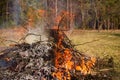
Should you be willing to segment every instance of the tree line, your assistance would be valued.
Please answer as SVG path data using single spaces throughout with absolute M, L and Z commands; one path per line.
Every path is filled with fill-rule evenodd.
M 120 5 L 119 6 L 120 0 L 78 0 L 76 1 L 77 5 L 78 6 L 74 7 L 76 9 L 77 8 L 75 15 L 75 24 L 77 28 L 86 29 L 99 29 L 97 30 L 106 29 L 106 30 L 113 29 L 120 29 Z
M 37 10 L 42 9 L 48 10 L 48 14 L 49 13 L 49 9 L 46 8 L 50 7 L 55 7 L 57 4 L 58 11 L 58 13 L 60 8 L 65 10 L 65 9 L 69 8 L 69 9 L 73 15 L 74 13 L 74 19 L 72 23 L 72 26 L 74 26 L 74 28 L 81 29 L 92 29 L 103 30 L 116 29 L 120 29 L 120 4 L 119 6 L 120 0 L 2 0 L 0 4 L 1 9 L 0 10 L 0 24 L 4 24 L 8 23 L 13 25 L 17 25 L 22 24 L 27 20 L 28 20 L 29 17 L 34 18 L 34 21 L 37 21 L 39 18 L 38 14 L 36 12 Z M 69 7 L 65 6 L 65 4 L 69 4 Z M 52 6 L 47 6 L 48 4 Z M 64 4 L 64 5 L 61 4 L 65 3 Z M 53 5 L 51 4 L 54 3 Z

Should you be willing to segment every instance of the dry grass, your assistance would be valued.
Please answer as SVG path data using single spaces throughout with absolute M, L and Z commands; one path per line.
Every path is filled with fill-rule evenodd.
M 10 28 L 0 29 L 0 47 L 3 46 L 1 47 L 8 46 L 11 44 L 15 44 L 15 42 L 16 42 L 22 38 L 25 34 L 26 32 L 25 28 L 21 27 L 12 27 L 14 28 Z
M 111 75 L 113 79 L 114 80 L 119 80 L 120 78 L 120 57 L 119 59 L 120 55 L 120 31 L 99 31 L 101 32 L 95 31 L 85 31 L 79 30 L 75 30 L 69 35 L 68 35 L 72 42 L 72 43 L 76 45 L 79 44 L 79 45 L 75 47 L 80 51 L 83 52 L 87 55 L 97 57 L 103 58 L 106 57 L 108 58 L 112 56 L 114 60 L 114 62 L 115 68 L 114 66 L 115 72 L 112 72 Z
M 115 68 L 119 71 L 120 71 L 120 57 L 119 59 L 120 55 L 120 31 L 100 31 L 102 32 L 94 31 L 86 31 L 78 30 L 74 30 L 70 36 L 69 34 L 69 37 L 73 43 L 77 45 L 78 43 L 79 45 L 75 47 L 80 51 L 85 53 L 86 55 L 98 57 L 102 58 L 103 57 L 111 57 L 111 55 L 114 59 L 115 64 Z

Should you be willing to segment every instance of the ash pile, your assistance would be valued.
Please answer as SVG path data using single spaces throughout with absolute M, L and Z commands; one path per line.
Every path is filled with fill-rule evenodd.
M 18 44 L 13 47 L 7 49 L 1 52 L 5 54 L 0 55 L 0 80 L 44 80 L 44 78 L 48 80 L 51 80 L 52 78 L 52 76 L 51 75 L 54 67 L 53 66 L 53 56 L 54 58 L 52 47 L 54 46 L 49 42 L 50 43 L 44 42 L 37 42 L 33 44 L 21 43 L 23 44 Z

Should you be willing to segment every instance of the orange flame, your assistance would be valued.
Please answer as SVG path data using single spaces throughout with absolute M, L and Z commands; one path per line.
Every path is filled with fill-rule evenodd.
M 68 48 L 66 48 L 64 47 L 62 42 L 64 39 L 63 33 L 60 31 L 58 33 L 58 37 L 57 48 L 55 50 L 55 66 L 57 69 L 53 74 L 53 76 L 57 78 L 59 80 L 71 80 L 71 76 L 70 71 L 72 70 L 81 71 L 82 74 L 85 75 L 90 73 L 91 72 L 91 68 L 92 68 L 95 62 L 95 58 L 90 58 L 90 60 L 86 60 L 84 59 L 86 58 L 82 57 L 77 64 L 73 61 L 72 50 Z M 72 21 L 74 17 L 74 15 L 69 13 L 70 12 L 64 11 L 61 13 L 64 15 L 60 15 L 56 17 L 55 21 L 57 25 L 57 26 L 54 26 L 53 29 L 57 30 L 58 28 L 58 25 L 63 17 L 65 16 L 66 17 L 70 20 Z
M 38 16 L 43 17 L 45 13 L 45 10 L 43 10 L 39 9 L 41 10 L 37 10 L 38 14 Z
M 55 25 L 51 28 L 54 29 L 58 29 L 60 23 L 62 27 L 61 29 L 63 30 L 67 30 L 67 28 L 71 27 L 67 24 L 71 22 L 71 24 L 74 18 L 74 15 L 71 13 L 67 11 L 61 11 L 55 18 Z
M 76 66 L 76 70 L 78 71 L 82 71 L 80 72 L 83 73 L 85 75 L 90 73 L 91 72 L 91 68 L 94 66 L 96 59 L 95 58 L 91 58 L 91 59 L 85 62 L 84 57 L 82 57 L 81 61 L 79 66 Z
M 62 45 L 62 41 L 64 38 L 62 32 L 58 32 L 58 39 L 57 48 L 55 51 L 55 67 L 57 68 L 56 72 L 53 73 L 54 78 L 55 77 L 57 77 L 58 80 L 63 80 L 61 79 L 66 80 L 70 80 L 70 74 L 69 70 L 71 70 L 73 66 L 74 63 L 72 61 L 72 57 L 71 50 L 67 48 L 64 49 Z M 61 50 L 61 48 L 65 50 L 62 51 L 56 50 L 60 48 Z
M 7 61 L 10 61 L 12 59 L 10 58 L 3 58 Z
M 79 71 L 84 75 L 89 74 L 91 72 L 91 68 L 92 68 L 94 64 L 96 59 L 94 58 L 90 58 L 90 60 L 86 60 L 84 59 L 86 58 L 82 57 L 77 64 L 73 61 L 72 50 L 68 48 L 66 48 L 64 47 L 62 42 L 64 39 L 63 33 L 60 31 L 58 31 L 58 37 L 57 48 L 55 50 L 55 67 L 57 68 L 55 72 L 54 71 L 53 76 L 57 78 L 59 80 L 71 80 L 71 76 L 70 71 L 73 70 Z M 58 24 L 59 24 L 63 16 L 65 16 L 72 21 L 73 20 L 73 16 L 75 15 L 69 14 L 69 12 L 65 11 L 62 12 L 63 15 L 60 15 L 56 17 L 55 21 L 57 25 L 57 26 L 55 26 L 52 28 L 57 30 L 58 28 Z M 71 18 L 68 18 L 69 17 Z

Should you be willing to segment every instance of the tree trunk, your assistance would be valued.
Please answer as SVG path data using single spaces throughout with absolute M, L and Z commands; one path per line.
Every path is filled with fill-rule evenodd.
M 96 27 L 98 27 L 98 31 L 99 33 L 99 22 L 100 24 L 99 19 L 98 13 L 99 15 L 97 7 L 95 7 L 95 12 L 96 16 L 95 14 L 95 21 L 96 19 L 94 26 L 95 29 L 97 29 Z M 96 22 L 97 20 L 97 24 Z
M 108 18 L 107 21 L 108 25 L 107 23 L 107 30 L 111 29 L 110 28 L 110 18 Z
M 84 4 L 82 0 L 81 2 L 81 8 L 82 20 L 82 29 L 85 29 L 85 15 Z

